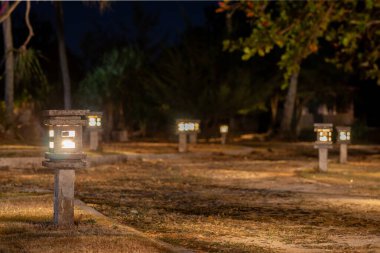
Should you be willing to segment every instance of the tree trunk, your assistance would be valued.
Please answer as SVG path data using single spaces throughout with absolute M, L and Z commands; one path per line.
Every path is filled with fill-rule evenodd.
M 286 98 L 284 109 L 283 117 L 281 123 L 281 133 L 283 137 L 288 136 L 288 134 L 290 134 L 292 127 L 292 122 L 295 103 L 297 93 L 297 89 L 299 70 L 298 70 L 293 73 L 291 77 L 287 95 Z
M 4 50 L 5 54 L 5 99 L 6 113 L 6 117 L 9 123 L 13 122 L 14 97 L 14 63 L 13 44 L 12 27 L 11 20 L 11 15 L 3 21 Z
M 64 109 L 71 109 L 71 86 L 69 70 L 68 65 L 66 52 L 66 48 L 64 34 L 64 21 L 63 23 L 64 17 L 62 5 L 61 1 L 56 1 L 55 4 L 56 16 L 57 30 L 57 34 L 59 53 L 61 72 L 63 84 L 64 96 Z

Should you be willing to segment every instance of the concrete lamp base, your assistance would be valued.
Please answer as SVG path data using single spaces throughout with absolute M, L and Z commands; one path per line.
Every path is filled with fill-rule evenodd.
M 319 170 L 323 172 L 327 172 L 327 168 L 328 168 L 327 164 L 328 158 L 328 148 L 321 148 L 317 149 L 319 150 Z
M 180 153 L 187 152 L 187 134 L 185 133 L 179 133 L 179 144 L 178 149 Z
M 340 145 L 340 163 L 342 164 L 347 163 L 347 144 L 343 143 L 341 144 Z
M 94 151 L 98 150 L 99 142 L 99 132 L 97 131 L 90 131 L 90 150 Z
M 55 169 L 55 174 L 54 197 L 54 222 L 56 226 L 63 227 L 68 227 L 74 225 L 74 188 L 75 174 L 75 170 L 71 169 Z

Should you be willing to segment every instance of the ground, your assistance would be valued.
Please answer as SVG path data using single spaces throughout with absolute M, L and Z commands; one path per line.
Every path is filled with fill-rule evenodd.
M 146 236 L 198 252 L 380 252 L 380 146 L 350 146 L 348 164 L 338 164 L 337 147 L 330 151 L 329 169 L 327 173 L 316 172 L 317 152 L 310 143 L 242 143 L 246 147 L 200 144 L 191 146 L 189 154 L 162 156 L 163 153 L 176 153 L 176 145 L 163 143 L 131 143 L 131 144 L 104 145 L 104 152 L 132 154 L 144 153 L 143 158 L 131 160 L 125 163 L 93 167 L 77 172 L 76 187 L 76 197 L 99 211 L 119 224 L 135 228 L 143 232 Z M 36 242 L 41 241 L 41 236 L 54 234 L 62 243 L 78 234 L 88 238 L 88 233 L 98 235 L 87 244 L 103 241 L 111 232 L 101 226 L 100 222 L 90 217 L 77 218 L 77 226 L 74 232 L 58 232 L 51 226 L 51 191 L 53 187 L 53 172 L 42 168 L 26 169 L 18 168 L 12 169 L 2 168 L 0 172 L 0 198 L 2 203 L 25 206 L 32 205 L 45 211 L 39 211 L 33 216 L 23 216 L 15 207 L 11 216 L 10 209 L 0 205 L 0 241 L 11 245 L 13 241 L 8 238 L 17 238 L 15 247 L 23 247 L 32 233 Z M 28 232 L 16 226 L 20 223 L 28 225 Z M 153 245 L 145 252 L 161 252 Z M 47 198 L 41 204 L 32 198 Z

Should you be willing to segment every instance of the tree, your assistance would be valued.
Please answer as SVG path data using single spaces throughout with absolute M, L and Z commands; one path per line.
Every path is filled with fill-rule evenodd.
M 349 0 L 343 1 L 281 1 L 271 2 L 267 1 L 255 2 L 247 1 L 231 2 L 227 1 L 221 2 L 217 12 L 227 12 L 230 18 L 234 12 L 243 12 L 252 28 L 250 34 L 245 37 L 235 38 L 224 41 L 224 48 L 230 51 L 241 50 L 243 54 L 242 59 L 247 60 L 257 54 L 263 57 L 276 47 L 282 48 L 282 54 L 278 64 L 280 68 L 284 70 L 284 83 L 283 87 L 288 89 L 281 126 L 281 131 L 285 133 L 291 130 L 295 102 L 297 95 L 297 87 L 299 74 L 302 62 L 312 54 L 318 52 L 319 44 L 322 39 L 334 41 L 338 49 L 331 60 L 338 65 L 344 66 L 348 69 L 353 69 L 353 59 L 357 59 L 359 65 L 363 67 L 367 66 L 367 77 L 379 77 L 378 64 L 379 36 L 374 27 L 379 24 L 379 2 L 370 0 L 366 1 Z M 368 46 L 360 45 L 363 38 L 367 41 Z
M 133 71 L 137 69 L 141 66 L 142 58 L 140 52 L 131 48 L 123 48 L 121 49 L 114 49 L 104 54 L 101 61 L 85 78 L 80 84 L 78 94 L 81 98 L 80 101 L 82 105 L 99 108 L 104 108 L 107 119 L 105 121 L 105 126 L 106 136 L 109 137 L 111 130 L 119 128 L 123 129 L 125 125 L 125 105 L 130 102 L 126 99 L 128 96 L 130 83 L 129 78 Z
M 290 132 L 292 128 L 293 115 L 297 92 L 298 78 L 302 61 L 310 55 L 318 50 L 318 39 L 324 35 L 332 15 L 333 6 L 333 2 L 325 1 L 288 2 L 284 1 L 272 2 L 265 1 L 259 2 L 242 1 L 238 2 L 228 2 L 220 3 L 220 8 L 216 11 L 229 11 L 227 12 L 243 11 L 252 26 L 251 34 L 247 37 L 236 40 L 228 40 L 224 41 L 224 48 L 231 52 L 237 50 L 243 50 L 242 60 L 247 60 L 256 54 L 263 56 L 267 54 L 276 46 L 283 48 L 283 52 L 278 63 L 279 67 L 284 70 L 284 82 L 283 88 L 288 88 L 281 125 L 281 132 L 284 134 Z
M 14 99 L 14 61 L 13 44 L 12 27 L 10 14 L 3 22 L 4 47 L 5 63 L 5 96 L 6 114 L 6 118 L 8 122 L 12 122 L 13 117 Z
M 61 1 L 55 1 L 54 4 L 56 12 L 57 33 L 58 47 L 60 63 L 61 72 L 63 85 L 64 95 L 64 109 L 71 109 L 71 83 L 66 52 L 66 46 L 64 34 L 64 17 L 62 5 Z
M 5 96 L 6 118 L 8 123 L 12 124 L 13 120 L 14 96 L 14 85 L 15 79 L 14 75 L 15 69 L 15 63 L 13 39 L 12 30 L 12 24 L 11 15 L 20 2 L 21 1 L 15 1 L 10 7 L 8 2 L 3 2 L 1 6 L 0 16 L 0 20 L 3 24 L 4 45 L 5 65 Z M 30 1 L 26 1 L 25 22 L 29 30 L 29 34 L 25 41 L 19 49 L 17 53 L 20 55 L 24 54 L 27 50 L 27 46 L 34 34 L 29 18 L 31 5 Z

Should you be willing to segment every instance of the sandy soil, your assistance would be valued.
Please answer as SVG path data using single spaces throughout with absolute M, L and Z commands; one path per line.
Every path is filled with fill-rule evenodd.
M 164 157 L 149 156 L 122 164 L 99 166 L 77 172 L 76 191 L 77 197 L 109 217 L 144 232 L 148 236 L 200 252 L 380 252 L 380 148 L 376 146 L 350 146 L 349 164 L 338 164 L 337 149 L 331 150 L 328 173 L 316 173 L 317 153 L 310 143 L 246 143 L 250 149 L 244 148 L 244 155 L 239 155 L 239 148 L 235 146 L 207 145 L 191 145 L 191 152 L 185 155 Z M 3 194 L 35 194 L 42 189 L 52 190 L 53 184 L 52 172 L 42 168 L 30 170 L 17 169 L 0 170 L 0 189 Z M 113 148 L 112 152 L 131 153 L 153 153 L 158 154 L 175 152 L 175 145 L 142 143 L 121 145 Z M 232 151 L 225 155 L 224 150 Z

